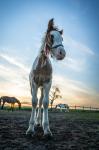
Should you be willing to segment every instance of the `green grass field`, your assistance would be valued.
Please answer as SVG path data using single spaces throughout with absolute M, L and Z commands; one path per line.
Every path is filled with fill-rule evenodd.
M 72 118 L 78 119 L 82 118 L 83 119 L 87 119 L 92 120 L 90 119 L 94 120 L 92 119 L 97 120 L 99 120 L 99 111 L 97 111 L 91 110 L 93 111 L 87 110 L 78 110 L 70 109 L 70 111 L 68 112 L 64 112 L 64 110 L 61 112 L 60 111 L 58 108 L 57 110 L 53 108 L 52 111 L 49 107 L 49 112 L 55 113 L 62 113 L 67 117 L 65 118 L 70 118 L 74 119 Z M 21 111 L 31 111 L 32 108 L 27 106 L 23 106 L 21 109 Z M 4 106 L 4 110 L 11 111 L 10 107 L 6 106 L 5 108 Z M 15 107 L 14 111 L 18 111 L 19 110 L 18 107 Z

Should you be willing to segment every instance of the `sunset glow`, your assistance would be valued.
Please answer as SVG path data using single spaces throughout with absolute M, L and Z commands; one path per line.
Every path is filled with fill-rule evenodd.
M 0 3 L 0 65 L 0 96 L 6 95 L 7 96 L 14 96 L 18 98 L 23 102 L 31 103 L 31 97 L 29 81 L 29 73 L 35 58 L 38 54 L 41 43 L 42 36 L 43 36 L 47 28 L 47 24 L 49 19 L 54 17 L 56 25 L 58 24 L 59 28 L 63 28 L 64 32 L 63 37 L 63 41 L 66 51 L 67 55 L 64 60 L 59 62 L 50 58 L 53 66 L 53 85 L 56 85 L 60 90 L 62 95 L 62 99 L 55 100 L 55 103 L 66 103 L 70 105 L 83 105 L 99 107 L 99 49 L 98 39 L 99 31 L 99 23 L 98 19 L 99 14 L 97 6 L 98 1 L 90 1 L 74 0 L 48 1 L 36 1 L 28 0 L 30 1 L 23 0 L 19 1 L 15 0 L 14 1 L 10 0 L 1 0 Z

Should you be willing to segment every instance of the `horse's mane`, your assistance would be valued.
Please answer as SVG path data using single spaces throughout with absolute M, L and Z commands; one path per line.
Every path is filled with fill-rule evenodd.
M 58 27 L 54 25 L 54 19 L 52 18 L 53 19 L 49 20 L 47 29 L 45 33 L 44 34 L 44 35 L 41 40 L 41 46 L 39 51 L 39 55 L 43 49 L 44 51 L 44 48 L 46 40 L 46 36 L 52 31 L 57 31 L 62 33 L 64 31 L 62 30 L 60 31 Z
M 43 50 L 44 50 L 46 38 L 46 33 L 44 33 L 44 35 L 41 40 L 41 46 L 39 52 L 39 53 Z

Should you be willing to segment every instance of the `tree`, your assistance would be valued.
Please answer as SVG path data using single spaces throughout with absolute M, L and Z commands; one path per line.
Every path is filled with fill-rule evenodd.
M 57 98 L 62 98 L 61 93 L 60 95 L 60 91 L 58 87 L 54 86 L 51 91 L 50 96 L 49 94 L 50 99 L 49 97 L 50 100 L 51 108 L 52 111 L 52 108 L 54 100 L 59 99 Z

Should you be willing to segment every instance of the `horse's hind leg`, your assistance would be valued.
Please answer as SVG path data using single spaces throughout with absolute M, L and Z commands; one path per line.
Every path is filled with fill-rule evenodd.
M 14 111 L 14 104 L 12 102 L 12 105 L 11 110 Z
M 5 102 L 4 101 L 1 107 L 2 110 L 4 107 Z
M 11 103 L 11 111 L 13 111 L 13 103 Z
M 37 92 L 38 88 L 36 84 L 34 82 L 33 85 L 31 87 L 32 101 L 32 110 L 30 119 L 29 123 L 29 127 L 27 131 L 26 130 L 26 134 L 35 134 L 34 125 L 35 127 L 36 113 L 36 109 L 38 100 L 37 99 Z
M 39 105 L 37 114 L 36 123 L 37 126 L 42 126 L 42 115 L 41 110 L 43 98 L 43 88 L 41 86 L 41 96 L 39 101 Z

